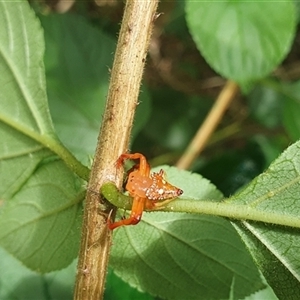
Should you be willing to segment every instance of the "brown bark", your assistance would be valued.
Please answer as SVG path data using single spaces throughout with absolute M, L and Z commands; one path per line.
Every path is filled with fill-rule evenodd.
M 154 0 L 145 1 L 135 0 L 128 0 L 126 4 L 118 42 L 112 72 L 106 107 L 100 132 L 98 139 L 98 143 L 89 182 L 85 205 L 81 244 L 75 289 L 74 299 L 101 299 L 103 295 L 112 235 L 106 224 L 107 220 L 107 213 L 105 204 L 99 199 L 99 189 L 104 182 L 111 181 L 120 187 L 122 179 L 122 172 L 115 167 L 115 162 L 121 153 L 125 152 L 128 148 L 131 129 L 135 111 L 138 101 L 139 90 L 154 19 L 158 1 Z

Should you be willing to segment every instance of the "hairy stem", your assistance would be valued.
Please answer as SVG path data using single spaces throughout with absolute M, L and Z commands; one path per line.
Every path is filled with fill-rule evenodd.
M 298 216 L 286 215 L 281 212 L 264 211 L 252 206 L 234 203 L 234 201 L 228 202 L 224 201 L 220 202 L 208 200 L 190 199 L 185 199 L 182 196 L 180 199 L 176 199 L 159 210 L 166 212 L 177 212 L 201 214 L 205 214 L 226 217 L 232 219 L 262 222 L 292 227 L 296 228 L 300 228 L 300 220 Z M 131 209 L 132 203 L 132 198 L 119 192 L 116 186 L 112 183 L 107 183 L 101 187 L 101 192 L 106 199 L 120 208 L 127 209 Z
M 106 224 L 108 212 L 106 203 L 103 199 L 99 199 L 99 190 L 103 183 L 111 181 L 120 187 L 122 180 L 122 170 L 116 170 L 115 163 L 120 154 L 128 149 L 130 134 L 136 107 L 143 70 L 152 29 L 153 22 L 158 2 L 154 0 L 148 1 L 128 0 L 126 4 L 115 56 L 105 111 L 100 132 L 96 151 L 89 182 L 85 205 L 81 244 L 75 288 L 74 299 L 101 299 L 103 295 L 112 235 Z

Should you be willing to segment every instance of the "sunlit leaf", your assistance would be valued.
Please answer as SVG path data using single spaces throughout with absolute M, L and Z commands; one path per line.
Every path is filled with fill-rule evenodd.
M 187 1 L 186 6 L 186 17 L 191 34 L 200 52 L 214 69 L 225 77 L 240 83 L 247 83 L 263 77 L 272 72 L 283 59 L 289 50 L 293 39 L 296 23 L 296 14 L 293 1 L 288 1 L 276 2 L 276 6 L 273 1 L 241 1 L 222 0 L 217 2 L 205 1 Z

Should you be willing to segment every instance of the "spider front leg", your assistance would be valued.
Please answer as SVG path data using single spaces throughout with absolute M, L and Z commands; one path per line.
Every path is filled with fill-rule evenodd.
M 111 229 L 112 230 L 118 227 L 125 225 L 134 225 L 140 222 L 143 212 L 146 198 L 136 197 L 134 197 L 133 201 L 133 205 L 131 211 L 130 217 L 126 219 L 123 219 L 119 221 L 111 223 L 111 213 L 109 214 L 107 223 L 110 230 Z
M 122 153 L 116 162 L 116 166 L 119 168 L 121 167 L 126 159 L 137 160 L 139 159 L 140 161 L 138 168 L 139 171 L 142 176 L 149 176 L 150 172 L 150 167 L 144 155 L 137 153 L 129 154 L 131 153 L 124 153 L 123 155 Z

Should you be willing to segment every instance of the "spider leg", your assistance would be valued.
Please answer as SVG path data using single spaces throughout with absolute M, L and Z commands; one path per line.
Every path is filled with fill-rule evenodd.
M 125 225 L 134 225 L 140 222 L 144 208 L 145 202 L 146 199 L 144 198 L 139 197 L 135 197 L 133 201 L 133 204 L 131 212 L 130 217 L 126 219 L 122 219 L 116 222 L 111 222 L 111 213 L 109 214 L 107 223 L 110 230 L 111 229 L 112 230 L 118 227 Z
M 158 201 L 151 200 L 146 198 L 145 203 L 145 204 L 144 208 L 148 210 L 150 210 L 155 209 L 156 203 Z
M 140 172 L 142 176 L 146 176 L 148 177 L 150 173 L 150 167 L 146 160 L 145 156 L 139 153 L 134 153 L 132 154 L 128 153 L 124 153 L 123 155 L 122 153 L 116 162 L 116 166 L 119 167 L 121 167 L 125 160 L 128 159 L 136 160 L 139 159 L 140 161 L 139 165 L 138 166 L 139 172 Z

